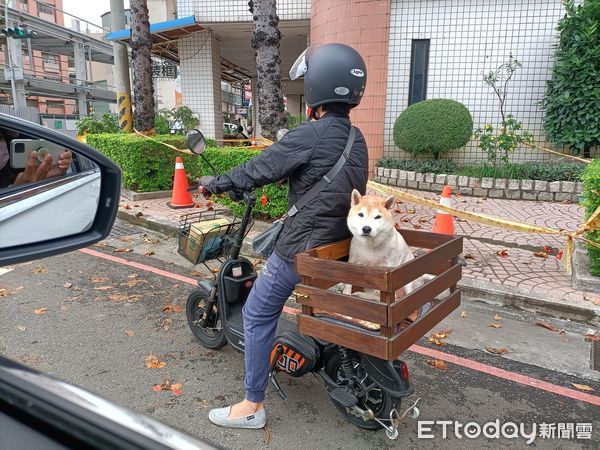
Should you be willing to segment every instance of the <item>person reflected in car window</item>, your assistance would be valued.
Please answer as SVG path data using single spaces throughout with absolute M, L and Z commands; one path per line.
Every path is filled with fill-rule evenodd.
M 49 154 L 39 163 L 37 152 L 32 152 L 27 159 L 24 169 L 15 169 L 11 167 L 10 160 L 10 142 L 18 136 L 18 133 L 10 130 L 0 130 L 0 189 L 13 185 L 21 185 L 59 176 L 65 175 L 73 160 L 72 153 L 68 150 L 63 151 L 59 156 L 58 161 L 55 162 L 50 154 Z

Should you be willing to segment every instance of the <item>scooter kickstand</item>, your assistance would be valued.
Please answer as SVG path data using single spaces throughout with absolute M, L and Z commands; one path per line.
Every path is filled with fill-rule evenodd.
M 280 397 L 284 400 L 288 399 L 287 398 L 276 378 L 275 376 L 275 372 L 274 370 L 270 372 L 269 376 L 269 380 L 273 385 L 274 386 L 276 391 Z

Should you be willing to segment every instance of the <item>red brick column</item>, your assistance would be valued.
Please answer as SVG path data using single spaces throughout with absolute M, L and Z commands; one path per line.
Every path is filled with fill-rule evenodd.
M 352 122 L 361 129 L 366 138 L 369 150 L 370 170 L 372 174 L 375 161 L 383 156 L 384 138 L 384 125 L 386 101 L 389 32 L 391 0 L 344 1 L 336 0 L 312 0 L 311 25 L 311 44 L 342 43 L 352 46 L 359 51 L 365 60 L 368 73 L 366 90 L 360 105 L 351 114 Z

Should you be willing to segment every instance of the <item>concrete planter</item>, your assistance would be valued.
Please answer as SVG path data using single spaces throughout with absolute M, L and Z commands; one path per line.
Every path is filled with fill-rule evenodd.
M 543 201 L 568 202 L 578 203 L 584 185 L 580 182 L 549 182 L 537 180 L 522 180 L 483 178 L 479 178 L 450 175 L 441 175 L 428 173 L 424 174 L 393 169 L 376 168 L 375 181 L 385 184 L 439 193 L 443 185 L 450 185 L 454 192 L 459 192 L 463 195 L 484 196 L 492 198 L 498 198 Z M 406 180 L 419 180 L 411 183 Z
M 130 201 L 140 201 L 153 199 L 160 198 L 171 197 L 172 193 L 172 190 L 166 191 L 144 192 L 136 192 L 128 189 L 122 188 L 121 191 L 121 195 Z

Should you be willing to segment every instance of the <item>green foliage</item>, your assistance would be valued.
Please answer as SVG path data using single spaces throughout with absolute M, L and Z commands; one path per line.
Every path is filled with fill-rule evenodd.
M 291 114 L 286 112 L 286 117 L 285 115 L 288 130 L 291 130 L 297 127 L 308 120 L 306 115 L 302 114 L 295 115 L 291 115 Z
M 174 121 L 179 123 L 183 128 L 183 132 L 186 133 L 190 130 L 197 127 L 200 123 L 199 119 L 195 116 L 190 108 L 186 106 L 182 106 L 175 108 L 171 111 L 171 116 Z
M 91 113 L 91 114 L 78 120 L 76 123 L 79 135 L 90 134 L 119 133 L 120 131 L 117 115 L 107 113 L 100 116 L 96 113 Z
M 552 79 L 548 82 L 546 96 L 542 103 L 545 110 L 545 130 L 547 137 L 557 145 L 570 145 L 574 153 L 579 153 L 584 149 L 600 144 L 600 76 L 600 0 L 584 0 L 581 4 L 576 6 L 573 0 L 564 1 L 567 14 L 558 23 L 557 30 L 560 37 L 555 56 Z
M 454 149 L 461 148 L 470 140 L 473 130 L 473 121 L 470 113 L 464 105 L 456 101 L 447 99 L 430 99 L 412 105 L 402 112 L 395 122 L 393 133 L 395 144 L 401 149 L 410 153 L 414 156 L 432 155 L 436 160 L 442 154 Z
M 521 164 L 508 164 L 499 166 L 487 165 L 467 166 L 459 168 L 455 173 L 459 175 L 480 178 L 521 179 L 548 181 L 579 181 L 585 167 L 582 163 L 538 163 L 530 162 Z
M 156 134 L 163 135 L 170 134 L 170 111 L 166 109 L 162 109 L 157 111 L 155 117 L 155 124 Z
M 499 131 L 497 135 L 492 125 L 487 124 L 482 128 L 478 128 L 474 133 L 474 137 L 479 141 L 478 146 L 487 153 L 488 161 L 495 166 L 499 160 L 505 165 L 509 164 L 509 154 L 523 144 L 533 142 L 533 135 L 527 131 L 522 130 L 522 124 L 510 115 L 503 120 Z
M 511 164 L 496 166 L 486 164 L 458 167 L 456 163 L 449 160 L 430 160 L 422 161 L 408 160 L 382 159 L 377 162 L 377 167 L 389 168 L 424 173 L 459 175 L 477 178 L 524 179 L 547 181 L 579 181 L 585 168 L 585 164 L 568 162 L 564 163 L 541 163 L 531 162 L 520 164 Z
M 595 159 L 592 163 L 587 166 L 582 177 L 584 185 L 583 195 L 585 199 L 583 204 L 585 208 L 587 220 L 593 214 L 600 205 L 600 159 Z M 588 244 L 590 273 L 596 276 L 600 276 L 600 249 Z M 588 232 L 586 237 L 595 242 L 600 243 L 600 230 Z M 600 226 L 600 218 L 595 221 Z
M 197 156 L 173 153 L 175 152 L 159 143 L 163 142 L 184 150 L 185 146 L 185 137 L 180 135 L 158 135 L 152 138 L 160 142 L 154 142 L 134 134 L 87 135 L 87 143 L 109 157 L 121 168 L 124 187 L 140 192 L 167 190 L 172 188 L 175 157 L 182 155 L 187 176 L 191 183 L 195 183 L 201 175 L 213 175 L 208 166 Z M 208 148 L 204 154 L 220 174 L 248 161 L 260 151 L 234 147 L 220 148 L 214 147 L 214 140 L 207 140 Z M 280 217 L 287 209 L 287 186 L 268 185 L 255 191 L 258 199 L 254 214 L 273 218 Z M 243 211 L 243 205 L 235 204 L 228 199 L 219 197 L 218 202 L 230 207 L 239 215 Z M 260 201 L 263 190 L 269 200 L 264 207 Z
M 279 218 L 287 211 L 288 201 L 288 192 L 287 185 L 279 186 L 276 184 L 271 184 L 253 191 L 257 198 L 257 202 L 254 211 L 254 215 L 258 217 Z M 259 154 L 260 150 L 255 150 L 240 148 L 222 147 L 224 148 L 208 148 L 205 153 L 206 158 L 209 160 L 219 174 L 225 173 L 235 167 L 248 161 Z M 232 209 L 236 215 L 242 215 L 245 207 L 243 203 L 237 203 L 233 202 L 226 196 L 216 197 L 216 201 Z M 212 175 L 212 172 L 203 160 L 199 160 L 200 170 L 202 175 Z M 261 199 L 263 191 L 268 200 L 266 205 L 262 206 Z
M 450 160 L 427 160 L 423 161 L 407 160 L 386 159 L 382 159 L 377 162 L 377 167 L 391 168 L 420 173 L 449 174 L 455 173 L 457 169 L 457 165 Z

